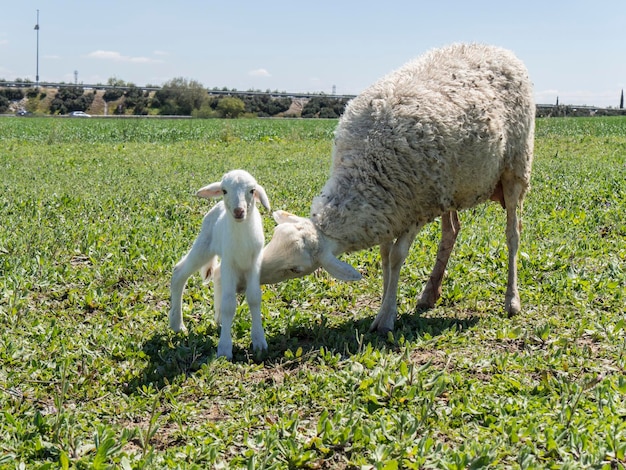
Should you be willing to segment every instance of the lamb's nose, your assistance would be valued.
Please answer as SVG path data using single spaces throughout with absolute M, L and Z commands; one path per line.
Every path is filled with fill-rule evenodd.
M 234 217 L 237 219 L 241 219 L 244 218 L 245 214 L 245 213 L 244 209 L 238 207 L 233 210 Z

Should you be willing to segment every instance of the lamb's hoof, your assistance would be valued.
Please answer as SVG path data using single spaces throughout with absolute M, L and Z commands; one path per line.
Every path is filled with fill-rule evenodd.
M 261 353 L 268 350 L 268 345 L 264 337 L 261 341 L 253 342 L 253 349 L 255 353 Z
M 232 347 L 230 348 L 220 347 L 218 344 L 217 355 L 218 358 L 223 357 L 227 359 L 228 361 L 232 361 L 233 358 Z
M 171 309 L 168 314 L 168 318 L 170 329 L 177 333 L 181 332 L 185 333 L 187 331 L 183 321 L 182 312 L 176 309 Z
M 169 325 L 171 330 L 172 330 L 176 333 L 180 333 L 184 334 L 187 333 L 187 329 L 183 323 L 181 322 L 171 322 L 171 320 Z

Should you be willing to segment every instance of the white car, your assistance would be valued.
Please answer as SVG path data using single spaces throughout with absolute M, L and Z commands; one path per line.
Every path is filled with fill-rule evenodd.
M 90 117 L 92 116 L 82 111 L 75 111 L 68 114 L 71 117 Z

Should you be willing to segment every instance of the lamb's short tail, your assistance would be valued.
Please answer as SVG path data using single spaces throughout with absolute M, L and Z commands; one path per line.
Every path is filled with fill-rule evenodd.
M 219 268 L 219 264 L 217 260 L 217 257 L 213 257 L 210 262 L 200 268 L 200 274 L 202 278 L 204 284 L 208 284 L 213 277 L 217 268 Z

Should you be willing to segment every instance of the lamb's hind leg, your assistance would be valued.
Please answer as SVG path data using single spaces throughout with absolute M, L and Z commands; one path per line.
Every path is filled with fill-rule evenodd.
M 442 234 L 438 249 L 436 261 L 427 283 L 422 293 L 418 302 L 418 307 L 425 309 L 433 308 L 441 295 L 442 291 L 442 281 L 448 261 L 456 241 L 460 228 L 460 223 L 457 211 L 451 211 L 442 215 L 441 219 L 442 223 Z
M 423 224 L 417 224 L 401 236 L 393 243 L 385 243 L 381 244 L 381 254 L 383 273 L 383 296 L 380 309 L 375 319 L 370 328 L 370 331 L 377 331 L 381 333 L 385 333 L 394 329 L 395 320 L 397 316 L 397 291 L 398 287 L 400 270 L 407 256 L 412 243 Z
M 517 283 L 517 254 L 519 246 L 521 223 L 517 213 L 518 205 L 521 210 L 521 203 L 526 189 L 526 185 L 513 177 L 506 179 L 503 176 L 503 189 L 507 218 L 506 234 L 508 250 L 508 274 L 507 289 L 505 299 L 505 309 L 510 315 L 514 315 L 520 312 L 521 306 Z
M 198 271 L 203 267 L 211 263 L 214 257 L 206 248 L 202 243 L 195 242 L 188 254 L 175 266 L 172 277 L 170 286 L 171 298 L 171 308 L 169 314 L 169 324 L 171 329 L 177 332 L 186 330 L 182 316 L 182 297 L 184 288 L 188 279 L 194 272 Z

